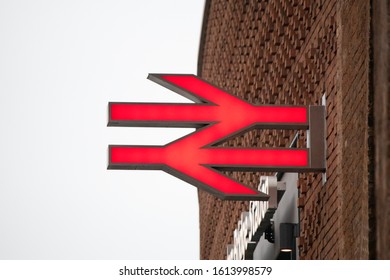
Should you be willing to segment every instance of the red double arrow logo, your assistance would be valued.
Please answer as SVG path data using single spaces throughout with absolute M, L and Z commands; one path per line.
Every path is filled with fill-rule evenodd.
M 237 181 L 223 174 L 220 170 L 245 171 L 299 171 L 310 169 L 310 160 L 309 149 L 270 148 L 266 149 L 242 148 L 231 148 L 216 146 L 224 141 L 253 128 L 280 129 L 307 129 L 309 125 L 309 107 L 303 106 L 262 106 L 250 104 L 224 91 L 193 75 L 149 74 L 149 79 L 195 102 L 196 103 L 129 103 L 109 102 L 109 126 L 193 127 L 197 128 L 194 132 L 168 144 L 159 146 L 109 145 L 109 169 L 134 169 L 163 170 L 189 183 L 213 193 L 222 199 L 266 200 L 268 196 Z

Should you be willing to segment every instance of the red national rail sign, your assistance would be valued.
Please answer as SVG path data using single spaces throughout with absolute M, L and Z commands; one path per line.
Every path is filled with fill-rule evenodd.
M 130 169 L 163 170 L 195 186 L 203 189 L 223 199 L 236 200 L 268 200 L 268 195 L 244 185 L 220 172 L 221 170 L 244 171 L 275 171 L 296 172 L 325 171 L 324 148 L 324 106 L 298 106 L 252 105 L 216 87 L 194 75 L 172 74 L 150 74 L 147 78 L 153 81 L 195 102 L 196 103 L 135 103 L 109 102 L 109 126 L 147 127 L 192 127 L 198 129 L 192 133 L 163 146 L 109 145 L 109 162 L 108 169 Z M 312 147 L 300 149 L 282 148 L 270 148 L 264 149 L 219 147 L 215 145 L 255 127 L 270 129 L 311 129 L 309 134 Z

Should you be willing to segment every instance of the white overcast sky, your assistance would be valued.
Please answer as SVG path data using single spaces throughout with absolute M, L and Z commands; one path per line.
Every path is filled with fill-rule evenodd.
M 197 57 L 204 4 L 204 0 L 143 0 L 78 0 L 56 1 L 0 0 L 0 259 L 199 259 L 199 226 L 197 189 L 161 171 L 135 171 L 107 170 L 107 148 L 109 144 L 125 144 L 162 145 L 188 133 L 189 129 L 107 127 L 107 105 L 109 101 L 138 102 L 188 102 L 177 95 L 146 79 L 148 73 L 196 73 Z

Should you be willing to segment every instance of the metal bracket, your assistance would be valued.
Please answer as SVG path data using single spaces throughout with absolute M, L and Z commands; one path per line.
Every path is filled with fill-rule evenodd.
M 309 148 L 310 158 L 310 169 L 313 171 L 317 171 L 324 172 L 326 169 L 326 160 L 325 149 L 326 145 L 325 130 L 325 106 L 309 106 L 309 129 L 307 135 L 307 148 Z
M 271 243 L 274 243 L 275 241 L 275 237 L 274 226 L 273 222 L 271 222 L 268 227 L 265 231 L 264 234 L 266 235 L 263 237 Z

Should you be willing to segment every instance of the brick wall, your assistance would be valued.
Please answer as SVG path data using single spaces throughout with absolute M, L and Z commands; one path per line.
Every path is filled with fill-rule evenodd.
M 368 144 L 369 132 L 368 122 L 369 112 L 369 47 L 370 1 L 344 1 L 340 6 L 339 11 L 340 41 L 339 45 L 340 53 L 340 68 L 339 72 L 340 78 L 340 135 L 341 168 L 339 192 L 340 200 L 340 229 L 344 245 L 339 249 L 341 259 L 367 259 L 369 255 L 368 241 L 369 237 L 369 215 L 368 202 L 369 176 L 368 172 L 369 164 Z
M 303 0 L 283 1 L 279 0 L 255 1 L 211 0 L 206 3 L 197 74 L 218 86 L 254 104 L 321 104 L 321 97 L 326 94 L 327 122 L 327 183 L 322 186 L 322 174 L 301 174 L 298 182 L 301 230 L 299 241 L 300 258 L 311 259 L 368 258 L 369 244 L 369 175 L 370 165 L 368 136 L 370 132 L 368 123 L 369 115 L 369 40 L 370 10 L 369 1 Z M 248 202 L 222 201 L 199 190 L 201 259 L 224 259 L 226 255 L 226 245 L 232 242 L 234 230 L 241 212 L 247 210 Z M 228 146 L 263 147 L 287 147 L 295 132 L 276 130 L 254 130 L 223 144 Z M 260 173 L 229 172 L 230 176 L 252 187 L 257 187 Z M 305 132 L 301 132 L 299 146 L 305 146 Z
M 374 106 L 375 148 L 375 196 L 374 203 L 376 207 L 375 216 L 376 214 L 376 233 L 375 237 L 376 243 L 376 251 L 378 259 L 390 259 L 390 252 L 388 249 L 390 246 L 390 181 L 388 177 L 390 173 L 390 105 L 389 101 L 390 91 L 390 75 L 389 60 L 390 40 L 389 36 L 390 26 L 390 5 L 388 1 L 374 0 L 373 5 L 373 80 Z

